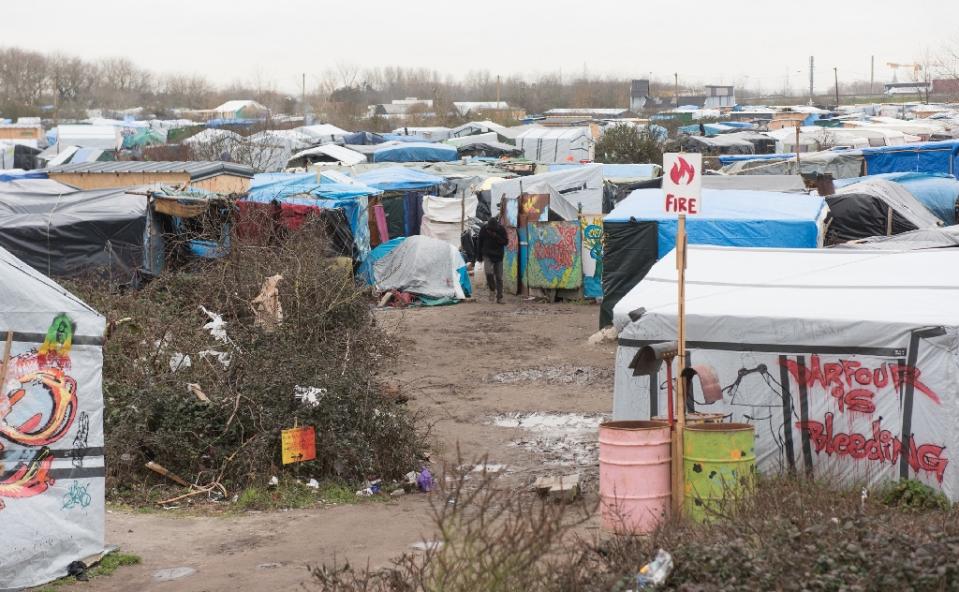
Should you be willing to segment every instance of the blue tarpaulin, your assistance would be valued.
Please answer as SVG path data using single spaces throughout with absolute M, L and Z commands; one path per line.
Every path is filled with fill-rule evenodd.
M 721 246 L 815 248 L 820 244 L 820 218 L 826 203 L 822 197 L 775 192 L 718 190 L 702 189 L 702 213 L 687 217 L 688 243 Z M 659 189 L 640 189 L 633 192 L 604 218 L 604 222 L 653 221 L 658 222 L 658 258 L 662 257 L 674 248 L 677 216 L 663 213 L 663 192 Z
M 17 172 L 5 171 L 0 173 L 0 182 L 8 182 L 27 179 L 47 179 L 48 175 L 46 171 L 27 171 Z
M 459 160 L 458 152 L 456 147 L 442 144 L 421 142 L 406 142 L 398 144 L 393 144 L 376 149 L 370 156 L 372 162 L 441 162 Z
M 381 169 L 371 170 L 356 176 L 356 180 L 367 186 L 384 191 L 403 191 L 427 189 L 444 183 L 444 178 L 413 169 L 402 167 L 392 167 Z
M 959 154 L 959 140 L 947 140 L 949 141 L 929 142 L 896 146 L 888 146 L 862 149 L 869 175 L 899 172 L 917 172 L 931 174 L 943 174 L 955 176 L 959 173 L 959 169 L 956 165 L 957 154 Z
M 834 184 L 837 189 L 866 180 L 880 178 L 903 185 L 911 194 L 936 216 L 947 225 L 957 224 L 956 211 L 956 204 L 959 197 L 959 180 L 949 175 L 934 175 L 910 172 L 886 173 L 864 177 L 834 180 Z

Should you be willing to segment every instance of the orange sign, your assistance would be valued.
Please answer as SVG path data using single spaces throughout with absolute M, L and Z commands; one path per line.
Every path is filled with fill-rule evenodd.
M 316 441 L 315 428 L 311 426 L 306 426 L 283 430 L 281 434 L 282 464 L 288 464 L 312 460 L 316 458 Z

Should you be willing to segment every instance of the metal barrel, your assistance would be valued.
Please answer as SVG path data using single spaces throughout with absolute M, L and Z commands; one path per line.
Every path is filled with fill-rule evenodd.
M 755 435 L 753 425 L 738 423 L 706 423 L 687 426 L 684 431 L 684 473 L 685 479 L 684 512 L 691 520 L 702 522 L 715 518 L 722 509 L 724 500 L 741 493 L 750 485 L 755 474 Z
M 671 479 L 670 475 L 671 455 L 671 436 L 668 423 L 656 421 L 609 421 L 599 426 L 600 489 L 602 525 L 604 529 L 619 534 L 642 534 L 652 532 L 662 521 L 668 513 L 671 499 Z

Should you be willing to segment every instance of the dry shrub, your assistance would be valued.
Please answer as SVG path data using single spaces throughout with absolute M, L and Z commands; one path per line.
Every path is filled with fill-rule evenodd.
M 285 467 L 287 471 L 306 477 L 358 480 L 375 477 L 393 479 L 414 468 L 425 445 L 412 414 L 379 391 L 375 373 L 390 360 L 393 348 L 389 335 L 376 326 L 366 294 L 353 283 L 351 270 L 328 256 L 327 240 L 313 224 L 292 235 L 258 245 L 235 242 L 228 257 L 197 263 L 161 275 L 139 291 L 120 293 L 92 283 L 70 286 L 116 324 L 104 348 L 105 422 L 109 487 L 116 493 L 141 492 L 144 485 L 158 481 L 143 465 L 151 459 L 199 486 L 219 481 L 232 492 L 280 474 L 280 430 L 296 425 L 316 427 L 317 460 Z M 266 278 L 280 273 L 279 293 L 284 315 L 283 323 L 271 333 L 256 325 L 253 304 Z M 203 326 L 211 320 L 199 307 L 223 316 L 229 341 L 218 341 Z M 322 388 L 313 407 L 294 397 L 295 386 Z M 206 403 L 187 387 L 195 383 L 210 401 Z M 190 365 L 175 361 L 188 354 Z
M 676 566 L 662 589 L 687 592 L 780 591 L 864 591 L 910 590 L 915 592 L 959 590 L 959 523 L 955 511 L 889 507 L 879 502 L 886 497 L 880 491 L 863 502 L 859 487 L 839 488 L 830 481 L 786 477 L 760 479 L 753 496 L 730 501 L 706 526 L 673 519 L 648 537 L 579 536 L 571 529 L 583 519 L 565 506 L 545 505 L 523 493 L 495 490 L 488 481 L 464 501 L 477 505 L 469 510 L 461 501 L 454 509 L 438 508 L 435 522 L 447 545 L 422 556 L 404 555 L 389 568 L 373 572 L 344 566 L 313 568 L 314 581 L 320 589 L 332 592 L 454 592 L 471 590 L 578 591 L 621 591 L 635 589 L 638 570 L 662 547 L 671 553 Z

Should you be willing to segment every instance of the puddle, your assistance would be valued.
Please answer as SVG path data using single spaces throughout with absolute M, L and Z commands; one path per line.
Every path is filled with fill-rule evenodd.
M 604 415 L 531 413 L 529 414 L 506 414 L 493 417 L 492 424 L 500 427 L 521 429 L 522 433 L 512 440 L 511 444 L 541 455 L 545 465 L 567 466 L 596 465 L 598 461 L 598 426 L 604 419 Z
M 599 368 L 588 366 L 576 366 L 564 365 L 550 367 L 536 368 L 503 372 L 492 375 L 488 380 L 493 383 L 506 384 L 514 384 L 528 382 L 545 382 L 549 384 L 587 384 L 612 380 L 613 370 L 609 368 Z

